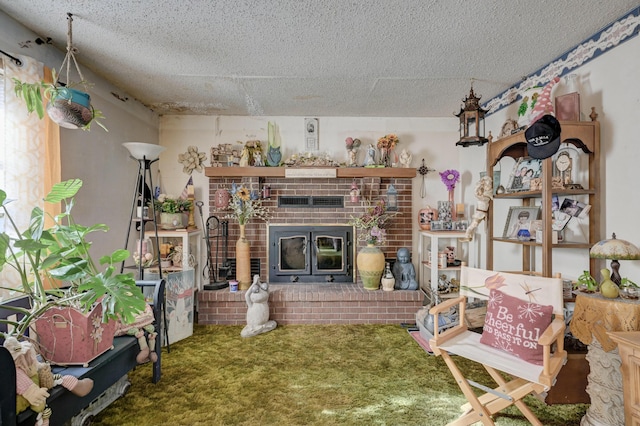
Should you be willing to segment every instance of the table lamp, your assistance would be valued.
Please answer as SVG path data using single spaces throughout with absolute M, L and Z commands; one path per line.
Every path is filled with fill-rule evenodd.
M 611 259 L 611 265 L 612 273 L 611 280 L 619 286 L 621 283 L 621 277 L 619 273 L 619 260 L 636 260 L 640 259 L 640 250 L 630 242 L 616 238 L 616 234 L 614 232 L 611 239 L 603 240 L 595 244 L 590 250 L 590 258 Z

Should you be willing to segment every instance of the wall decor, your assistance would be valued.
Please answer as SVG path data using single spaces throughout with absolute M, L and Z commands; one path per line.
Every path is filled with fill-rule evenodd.
M 305 149 L 308 151 L 315 151 L 319 150 L 319 141 L 318 134 L 319 130 L 318 125 L 318 118 L 306 118 L 304 123 L 305 127 Z
M 574 92 L 574 93 L 565 94 L 565 95 L 556 96 L 555 101 L 556 119 L 563 121 L 580 121 L 580 95 Z

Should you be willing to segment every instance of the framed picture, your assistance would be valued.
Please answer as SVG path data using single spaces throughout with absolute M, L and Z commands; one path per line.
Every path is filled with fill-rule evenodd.
M 305 145 L 306 151 L 319 151 L 318 126 L 318 118 L 304 118 L 305 126 Z
M 559 211 L 573 217 L 580 217 L 587 205 L 583 203 L 566 197 L 563 201 Z
M 538 219 L 540 208 L 539 206 L 511 206 L 509 211 L 503 234 L 503 238 L 518 239 L 518 231 L 525 229 L 531 233 L 532 222 Z M 534 239 L 536 235 L 532 233 Z
M 566 226 L 572 217 L 571 215 L 564 213 L 561 211 L 555 211 L 553 215 L 552 228 L 553 231 L 562 231 Z
M 580 95 L 576 92 L 558 96 L 555 97 L 555 115 L 558 120 L 567 121 L 580 121 Z
M 521 157 L 517 161 L 511 174 L 506 189 L 507 192 L 512 192 L 527 191 L 531 190 L 531 180 L 540 178 L 542 161 L 539 159 L 535 159 L 527 157 Z

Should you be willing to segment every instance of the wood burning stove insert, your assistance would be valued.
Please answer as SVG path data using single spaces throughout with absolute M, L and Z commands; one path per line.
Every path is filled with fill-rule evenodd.
M 352 226 L 344 225 L 305 225 L 269 224 L 268 229 L 269 239 L 268 258 L 269 282 L 292 283 L 354 282 L 354 248 L 353 238 L 355 231 Z

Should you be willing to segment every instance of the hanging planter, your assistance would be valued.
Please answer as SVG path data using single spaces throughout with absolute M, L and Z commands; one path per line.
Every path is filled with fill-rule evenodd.
M 90 130 L 91 123 L 95 123 L 107 131 L 106 127 L 97 120 L 105 117 L 100 110 L 95 109 L 91 106 L 90 97 L 87 91 L 87 84 L 83 77 L 75 57 L 76 50 L 72 43 L 72 14 L 68 13 L 67 53 L 61 66 L 61 71 L 66 67 L 66 84 L 60 82 L 54 70 L 52 70 L 54 83 L 50 83 L 42 81 L 35 83 L 27 83 L 14 78 L 14 89 L 16 96 L 21 98 L 25 101 L 28 113 L 36 111 L 41 120 L 44 116 L 44 98 L 49 101 L 46 107 L 47 114 L 53 122 L 64 128 Z M 80 79 L 79 83 L 71 83 L 69 77 L 72 60 Z M 81 83 L 85 91 L 81 91 L 71 87 Z

